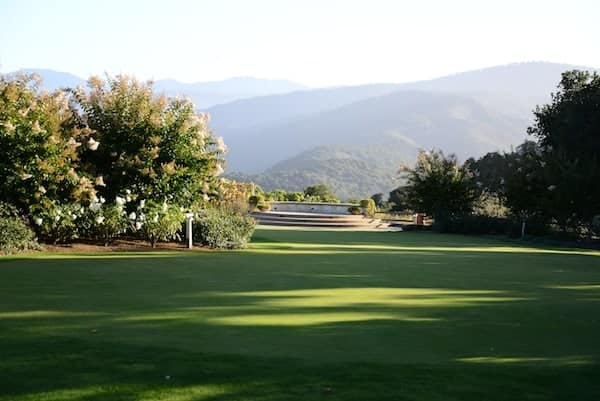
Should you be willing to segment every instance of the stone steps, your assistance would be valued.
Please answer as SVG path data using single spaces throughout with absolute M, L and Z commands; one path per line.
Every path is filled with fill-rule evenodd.
M 351 228 L 364 229 L 384 229 L 391 228 L 389 224 L 373 218 L 369 218 L 361 215 L 345 215 L 289 212 L 256 212 L 251 214 L 261 225 L 309 227 Z

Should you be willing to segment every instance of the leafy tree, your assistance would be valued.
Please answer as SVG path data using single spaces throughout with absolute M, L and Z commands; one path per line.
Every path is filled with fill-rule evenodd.
M 504 184 L 505 178 L 512 168 L 509 167 L 510 159 L 510 155 L 497 152 L 491 152 L 476 160 L 473 158 L 468 159 L 465 164 L 473 175 L 477 189 L 482 193 L 487 193 L 492 195 L 502 197 L 504 190 Z
M 408 206 L 415 211 L 424 212 L 433 216 L 437 223 L 443 223 L 454 216 L 460 214 L 472 212 L 477 195 L 471 175 L 466 167 L 459 165 L 455 155 L 446 156 L 440 151 L 420 151 L 414 168 L 404 167 L 401 170 L 407 183 L 404 188 Z
M 528 141 L 517 147 L 515 152 L 506 155 L 508 170 L 503 178 L 501 190 L 504 202 L 511 211 L 514 216 L 518 217 L 521 221 L 526 222 L 532 219 L 539 220 L 544 220 L 543 203 L 543 195 L 554 189 L 548 186 L 547 181 L 546 173 L 543 168 L 544 164 L 542 157 L 541 150 L 535 142 Z
M 335 202 L 339 201 L 336 196 L 336 195 L 332 193 L 328 186 L 324 184 L 316 184 L 308 187 L 304 190 L 304 194 L 308 197 L 315 199 L 316 201 L 329 202 Z
M 294 192 L 287 192 L 285 198 L 285 200 L 289 201 L 300 202 L 304 201 L 305 197 L 305 194 L 302 192 L 292 191 Z
M 386 207 L 385 200 L 384 202 L 384 197 L 383 193 L 377 193 L 373 195 L 372 194 L 371 198 L 374 202 L 377 208 L 382 209 Z
M 548 180 L 547 190 L 538 194 L 540 199 L 544 199 L 542 206 L 546 214 L 554 218 L 563 229 L 584 225 L 589 228 L 595 215 L 600 212 L 600 126 L 600 76 L 596 73 L 575 70 L 565 72 L 558 87 L 558 92 L 553 94 L 551 103 L 537 108 L 535 112 L 535 124 L 528 129 L 528 133 L 538 139 L 541 152 L 544 173 Z
M 396 188 L 389 193 L 388 201 L 390 205 L 390 209 L 397 212 L 404 211 L 410 209 L 408 202 L 407 196 L 407 191 L 405 187 L 401 186 Z
M 280 189 L 276 189 L 278 190 L 271 191 L 265 194 L 269 200 L 280 201 L 290 201 L 301 202 L 305 200 L 305 194 L 302 192 L 295 192 L 287 191 Z
M 74 127 L 74 110 L 69 107 L 66 94 L 62 91 L 47 93 L 39 90 L 40 79 L 34 75 L 21 75 L 12 80 L 0 76 L 0 199 L 15 206 L 23 213 L 28 213 L 35 207 L 51 212 L 57 204 L 74 201 L 85 202 L 96 196 L 95 183 L 83 172 L 79 171 L 77 165 L 82 145 L 81 138 L 85 131 Z
M 111 201 L 128 189 L 140 198 L 164 200 L 186 207 L 204 201 L 205 195 L 214 190 L 216 178 L 223 170 L 222 154 L 227 150 L 221 138 L 214 138 L 208 128 L 208 116 L 197 113 L 191 100 L 154 95 L 151 83 L 142 83 L 131 77 L 120 75 L 114 78 L 109 77 L 105 80 L 95 77 L 90 78 L 87 89 L 81 87 L 72 91 L 74 104 L 82 112 L 77 127 L 86 132 L 86 150 L 82 156 L 82 167 L 95 177 L 96 184 L 101 185 L 100 195 Z

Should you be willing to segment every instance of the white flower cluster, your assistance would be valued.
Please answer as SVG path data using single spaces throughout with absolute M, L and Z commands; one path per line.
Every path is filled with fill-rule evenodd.
M 146 206 L 146 199 L 141 199 L 138 204 L 137 209 L 137 213 L 133 212 L 129 213 L 128 218 L 131 224 L 133 229 L 137 231 L 143 228 L 143 226 L 149 222 L 154 223 L 158 223 L 160 218 L 159 211 L 152 211 L 150 217 L 146 215 L 147 210 L 145 210 Z M 169 209 L 169 205 L 165 200 L 162 205 L 160 211 L 165 214 Z
M 105 222 L 105 217 L 103 214 L 103 208 L 107 200 L 101 196 L 100 197 L 94 196 L 91 201 L 89 208 L 90 212 L 94 214 L 93 218 L 96 224 L 101 225 Z M 124 215 L 126 214 L 125 207 L 126 204 L 131 201 L 131 191 L 127 189 L 126 193 L 128 194 L 124 197 L 118 196 L 115 197 L 115 204 L 120 212 Z M 96 180 L 96 185 L 103 186 L 104 183 L 103 179 L 100 175 Z
M 15 126 L 9 121 L 6 121 L 2 123 L 2 124 L 7 133 L 11 133 L 15 130 Z
M 96 151 L 101 143 L 95 140 L 91 136 L 87 142 L 87 147 L 89 150 Z
M 215 141 L 215 144 L 217 152 L 221 153 L 225 153 L 227 151 L 227 147 L 224 142 L 223 137 L 217 137 Z
M 68 219 L 74 221 L 83 216 L 85 212 L 85 208 L 78 204 L 68 205 L 70 206 L 57 207 L 52 209 L 46 210 L 43 215 L 38 215 L 33 217 L 33 221 L 37 226 L 41 226 L 46 222 L 50 224 L 58 223 L 65 219 Z

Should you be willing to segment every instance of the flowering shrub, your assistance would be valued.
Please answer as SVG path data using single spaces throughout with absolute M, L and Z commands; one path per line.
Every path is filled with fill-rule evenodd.
M 47 241 L 66 242 L 81 237 L 109 242 L 128 228 L 133 232 L 140 233 L 154 244 L 159 240 L 170 239 L 176 234 L 183 219 L 179 205 L 187 208 L 205 206 L 210 202 L 217 204 L 238 204 L 237 199 L 245 195 L 247 188 L 232 182 L 224 182 L 217 177 L 224 171 L 224 155 L 227 150 L 222 138 L 213 136 L 208 127 L 208 116 L 197 113 L 191 100 L 178 98 L 172 99 L 153 95 L 151 83 L 141 83 L 131 77 L 121 76 L 104 80 L 92 77 L 86 87 L 48 92 L 39 90 L 40 79 L 33 75 L 13 78 L 0 77 L 0 199 L 13 205 L 20 214 L 27 215 L 38 235 Z M 170 204 L 163 211 L 163 205 L 150 202 L 139 210 L 136 203 L 141 199 L 167 199 Z
M 233 212 L 233 213 L 244 214 L 248 213 L 252 207 L 248 202 L 248 199 L 251 198 L 251 194 L 256 191 L 255 185 L 250 183 L 237 182 L 223 178 L 220 178 L 216 187 L 216 193 L 213 194 L 214 200 L 212 204 L 220 209 L 224 209 Z
M 217 209 L 208 209 L 199 214 L 194 223 L 193 236 L 194 234 L 194 241 L 213 248 L 225 248 L 234 249 L 246 247 L 255 229 L 255 221 L 251 217 Z
M 42 239 L 56 243 L 67 243 L 75 239 L 79 238 L 78 220 L 84 215 L 85 209 L 78 203 L 72 203 L 60 204 L 56 202 L 44 202 L 44 205 L 35 205 L 30 208 L 30 214 L 36 230 Z
M 78 129 L 92 132 L 81 156 L 82 169 L 94 177 L 99 188 L 98 194 L 112 200 L 127 188 L 142 199 L 166 199 L 181 206 L 188 207 L 205 201 L 210 192 L 216 190 L 217 176 L 223 172 L 223 155 L 227 150 L 222 138 L 214 138 L 208 127 L 208 115 L 196 113 L 194 104 L 188 99 L 172 98 L 153 95 L 151 83 L 142 83 L 130 77 L 120 75 L 115 78 L 100 79 L 96 77 L 91 77 L 86 88 L 81 87 L 71 91 L 74 102 L 81 111 L 76 125 Z
M 136 211 L 130 213 L 128 217 L 130 221 L 133 231 L 137 232 L 144 238 L 151 242 L 153 249 L 158 241 L 180 240 L 179 234 L 185 217 L 181 207 L 174 205 L 170 205 L 165 202 L 161 203 L 141 200 Z
M 125 232 L 129 226 L 124 207 L 124 204 L 119 204 L 115 202 L 109 204 L 105 203 L 103 198 L 100 198 L 98 202 L 91 203 L 87 209 L 84 216 L 79 224 L 79 228 L 81 232 L 81 236 L 89 239 L 102 241 L 106 245 L 110 244 L 114 239 Z
M 10 81 L 0 76 L 0 198 L 16 206 L 20 211 L 25 212 L 31 207 L 50 201 L 61 203 L 75 201 L 82 202 L 89 201 L 95 194 L 94 184 L 85 174 L 77 169 L 77 163 L 82 144 L 81 140 L 89 134 L 89 130 L 73 127 L 74 112 L 69 106 L 66 94 L 63 90 L 51 93 L 39 91 L 39 79 L 34 76 L 22 75 Z

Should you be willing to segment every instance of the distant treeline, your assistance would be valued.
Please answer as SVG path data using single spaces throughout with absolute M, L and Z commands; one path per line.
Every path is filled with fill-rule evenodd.
M 557 92 L 553 94 L 551 103 L 537 108 L 534 112 L 534 123 L 528 130 L 531 139 L 509 153 L 489 153 L 478 159 L 471 158 L 461 165 L 453 155 L 445 156 L 441 151 L 421 152 L 415 166 L 402 169 L 407 184 L 390 192 L 390 207 L 394 210 L 410 209 L 425 212 L 433 216 L 440 231 L 481 232 L 516 231 L 541 235 L 551 233 L 570 238 L 590 238 L 600 235 L 600 78 L 597 74 L 574 70 L 564 73 Z

